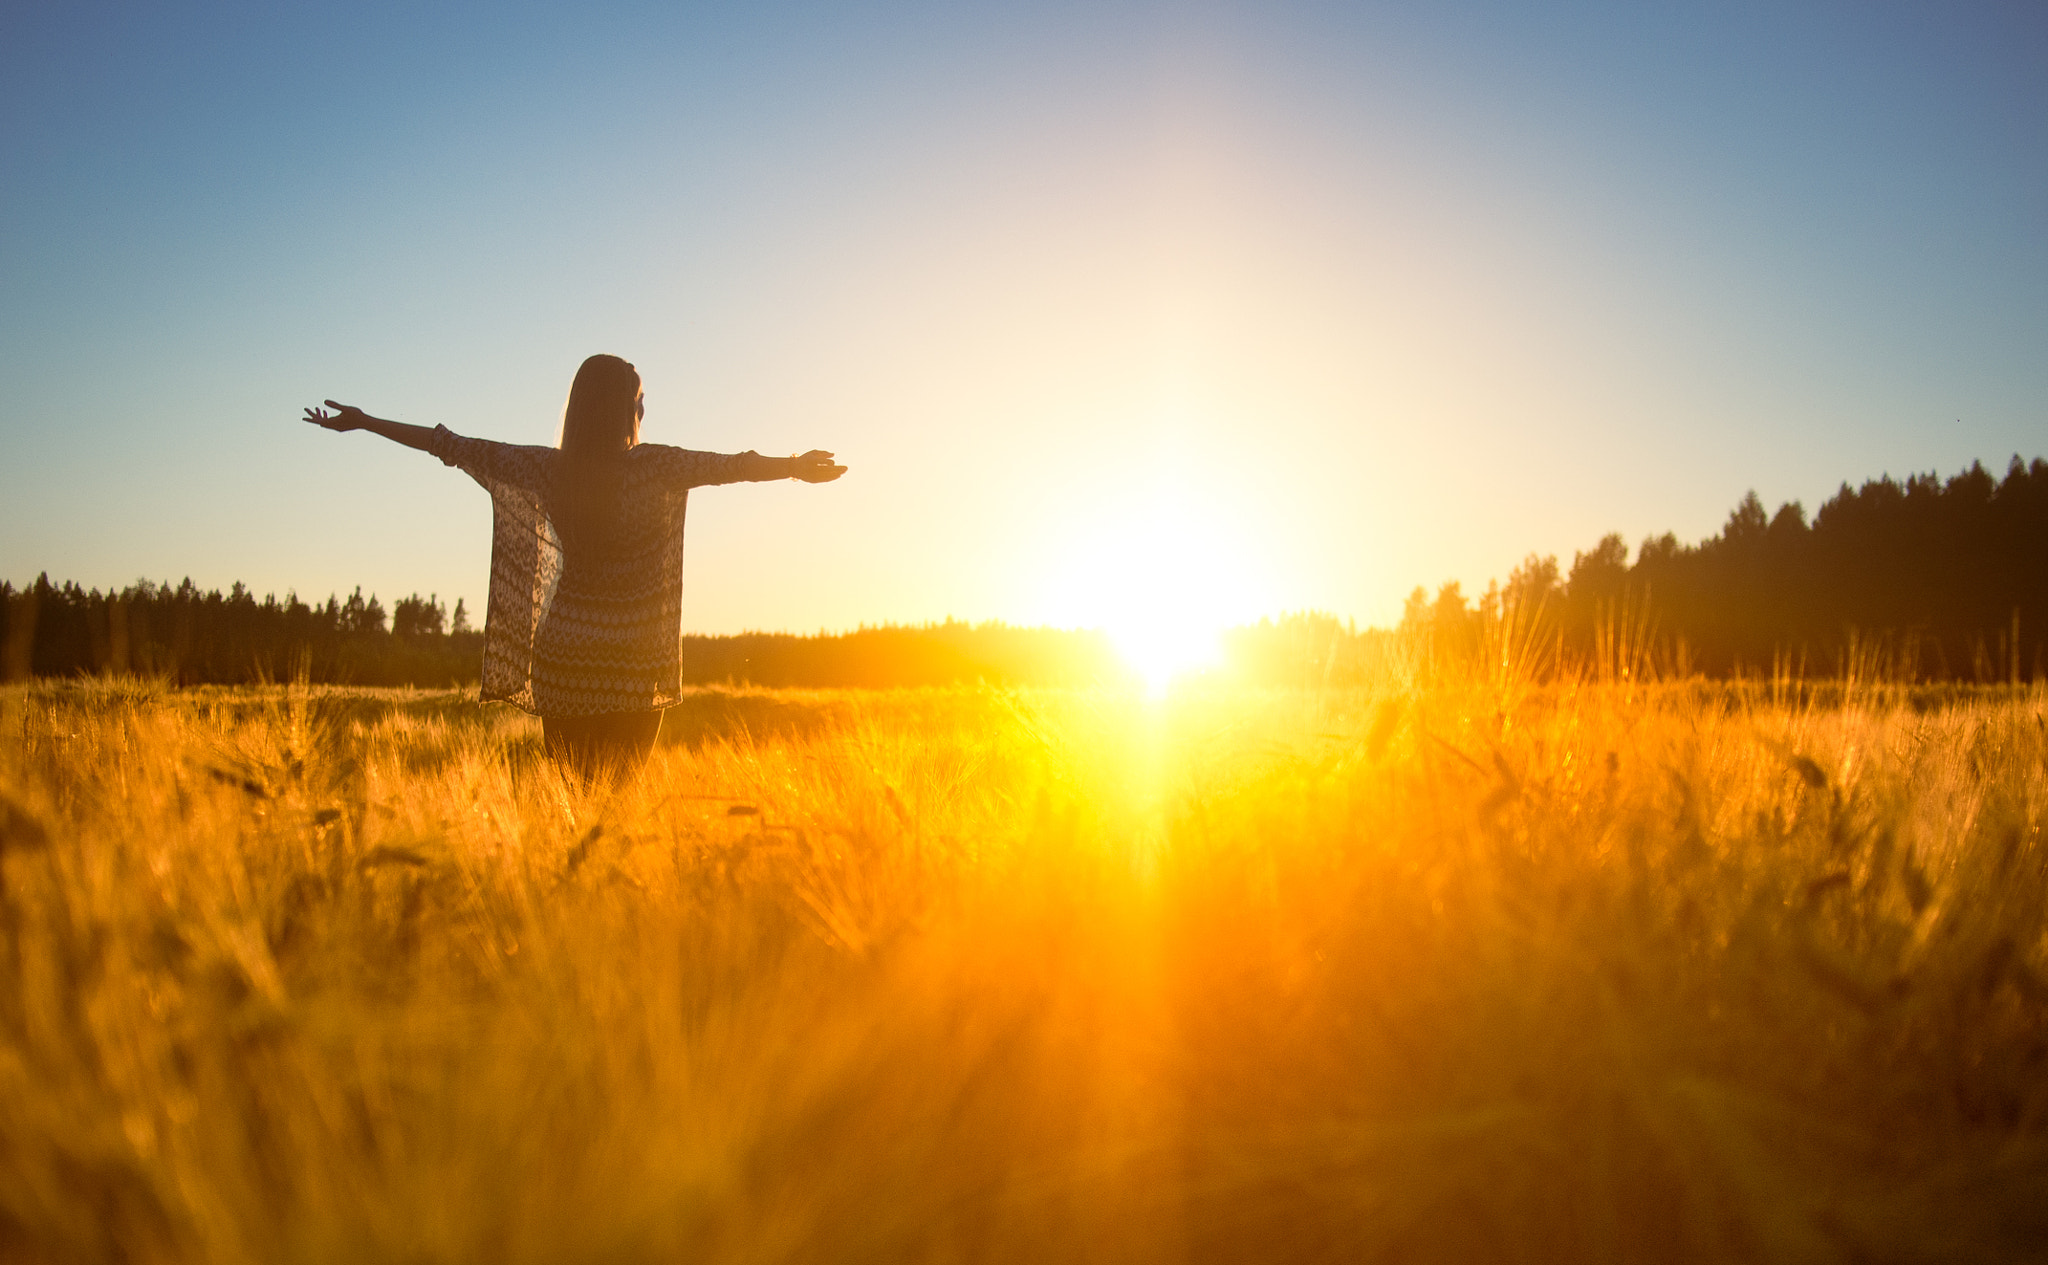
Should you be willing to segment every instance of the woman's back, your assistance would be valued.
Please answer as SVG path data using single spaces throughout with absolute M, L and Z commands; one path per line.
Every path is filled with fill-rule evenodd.
M 746 454 L 727 456 L 646 443 L 602 458 L 573 457 L 553 448 L 502 444 L 458 436 L 439 428 L 434 454 L 469 473 L 492 494 L 495 519 L 491 592 L 486 627 L 483 698 L 509 701 L 546 716 L 580 716 L 672 706 L 680 692 L 679 643 L 684 522 L 689 488 L 746 478 Z

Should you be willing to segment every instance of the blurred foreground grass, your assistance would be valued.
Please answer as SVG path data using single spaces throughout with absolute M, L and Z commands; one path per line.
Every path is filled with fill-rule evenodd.
M 1506 691 L 1474 682 L 1351 693 L 1192 692 L 1162 704 L 1108 692 L 701 693 L 676 712 L 647 776 L 610 798 L 566 787 L 541 759 L 535 722 L 444 694 L 40 685 L 0 692 L 0 1259 L 166 1261 L 1964 1261 L 2048 1256 L 2048 734 L 2043 693 L 1918 695 L 1864 688 L 1820 706 L 1707 685 Z

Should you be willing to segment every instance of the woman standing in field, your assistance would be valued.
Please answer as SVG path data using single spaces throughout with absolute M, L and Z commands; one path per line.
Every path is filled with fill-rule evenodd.
M 569 394 L 558 448 L 500 443 L 377 418 L 331 400 L 306 411 L 305 420 L 334 431 L 367 430 L 433 455 L 473 476 L 493 497 L 494 529 L 481 687 L 483 701 L 506 701 L 542 718 L 545 748 L 554 759 L 585 779 L 620 776 L 637 769 L 652 750 L 664 709 L 678 701 L 683 530 L 687 492 L 695 486 L 792 478 L 815 483 L 834 480 L 846 471 L 829 452 L 815 450 L 790 458 L 702 452 L 638 442 L 644 400 L 636 368 L 619 357 L 596 354 L 581 364 Z

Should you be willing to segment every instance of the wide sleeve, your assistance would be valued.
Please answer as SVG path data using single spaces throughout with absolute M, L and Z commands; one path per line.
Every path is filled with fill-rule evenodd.
M 636 449 L 640 459 L 652 463 L 659 481 L 673 489 L 680 489 L 745 481 L 754 476 L 754 463 L 760 459 L 753 453 L 724 454 L 691 450 L 656 444 L 641 444 Z
M 443 426 L 436 426 L 427 450 L 448 465 L 462 469 L 487 489 L 501 484 L 537 491 L 544 474 L 547 461 L 555 449 L 511 444 L 457 435 Z

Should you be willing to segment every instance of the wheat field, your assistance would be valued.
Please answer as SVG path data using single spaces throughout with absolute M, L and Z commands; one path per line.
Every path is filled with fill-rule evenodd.
M 20 685 L 0 693 L 0 1259 L 11 1261 L 1966 1261 L 2048 1259 L 2048 693 L 1566 680 L 1551 685 L 1408 672 L 1367 690 L 1269 691 L 1195 685 L 1162 701 L 1116 691 L 699 692 L 675 713 L 646 775 L 617 793 L 568 786 L 542 758 L 535 721 L 450 694 L 293 688 L 206 691 L 114 682 Z

